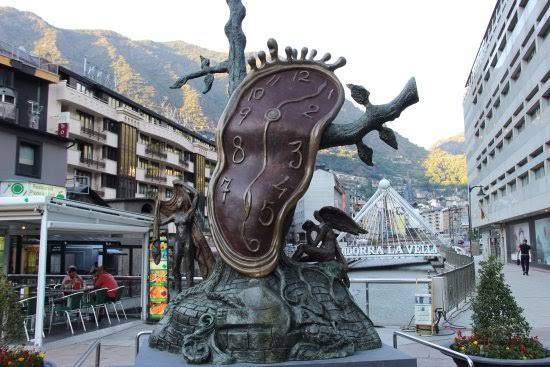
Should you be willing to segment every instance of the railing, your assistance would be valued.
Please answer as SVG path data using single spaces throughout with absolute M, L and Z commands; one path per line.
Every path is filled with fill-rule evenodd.
M 89 346 L 89 347 L 80 357 L 75 363 L 72 367 L 81 367 L 87 359 L 90 354 L 94 351 L 95 351 L 94 367 L 100 367 L 101 349 L 101 344 L 100 339 L 98 339 L 93 343 Z
M 18 108 L 13 104 L 4 102 L 0 102 L 0 118 L 6 120 L 10 120 L 14 123 L 18 124 Z
M 107 138 L 106 134 L 96 130 L 82 126 L 81 127 L 81 132 L 93 138 L 104 141 Z
M 128 297 L 138 297 L 141 293 L 141 276 L 114 276 L 119 286 L 125 286 Z M 26 286 L 36 287 L 37 279 L 37 274 L 8 274 L 7 277 L 13 283 Z M 60 283 L 66 275 L 50 274 L 46 276 L 46 284 Z M 92 275 L 80 275 L 83 279 L 89 283 L 91 283 Z
M 80 162 L 92 168 L 101 169 L 105 168 L 106 165 L 104 161 L 92 159 L 93 158 L 80 157 Z
M 147 169 L 146 174 L 145 172 L 145 177 L 155 181 L 164 182 L 168 181 L 167 180 L 167 178 L 160 175 L 160 172 L 152 170 Z
M 458 358 L 463 360 L 467 363 L 469 367 L 474 367 L 474 363 L 472 359 L 466 355 L 455 351 L 445 347 L 427 341 L 420 338 L 397 331 L 394 331 L 393 336 L 393 346 L 396 350 L 398 348 L 397 339 L 398 336 L 432 348 L 444 353 L 445 354 L 450 356 L 453 358 Z
M 450 249 L 441 249 L 440 251 L 445 258 L 447 263 L 455 268 L 438 275 L 436 282 L 442 281 L 441 288 L 444 290 L 442 296 L 442 306 L 445 311 L 449 311 L 459 306 L 460 302 L 466 301 L 468 297 L 474 293 L 476 284 L 475 275 L 475 264 L 471 256 L 461 255 Z
M 470 264 L 445 272 L 434 278 L 442 278 L 444 283 L 443 286 L 444 291 L 443 308 L 446 312 L 459 306 L 460 302 L 466 301 L 468 297 L 474 293 L 476 284 L 475 277 L 475 265 L 473 261 Z
M 151 155 L 159 157 L 165 159 L 167 158 L 167 153 L 163 150 L 160 148 L 152 146 L 147 146 L 145 150 L 145 153 Z
M 58 65 L 53 64 L 51 61 L 33 54 L 25 50 L 21 46 L 17 47 L 6 42 L 0 40 L 0 54 L 4 55 L 12 59 L 14 59 L 26 64 L 48 71 L 52 73 L 58 74 Z
M 433 282 L 428 278 L 367 278 L 355 277 L 350 276 L 350 283 L 358 285 L 365 284 L 364 305 L 361 294 L 357 294 L 356 302 L 369 318 L 379 325 L 406 325 L 414 314 L 414 294 L 418 292 L 419 284 L 427 289 L 421 293 L 428 293 L 427 287 Z M 399 302 L 388 303 L 387 298 L 394 298 L 399 296 Z M 390 284 L 394 286 L 375 287 L 374 285 L 388 285 Z M 353 293 L 358 290 L 353 287 L 349 290 Z
M 456 267 L 461 267 L 470 264 L 473 260 L 471 256 L 463 255 L 456 253 L 454 250 L 450 249 L 440 249 L 440 253 L 443 255 L 446 260 L 447 263 Z
M 153 331 L 149 330 L 145 330 L 147 331 L 141 331 L 137 333 L 135 341 L 135 354 L 136 356 L 139 354 L 140 344 L 140 340 L 142 336 L 147 335 L 151 335 Z

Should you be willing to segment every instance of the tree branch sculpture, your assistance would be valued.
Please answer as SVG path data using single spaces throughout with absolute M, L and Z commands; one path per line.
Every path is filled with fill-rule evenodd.
M 348 84 L 354 100 L 365 107 L 365 113 L 356 121 L 344 124 L 331 124 L 324 132 L 319 149 L 325 149 L 333 147 L 349 145 L 356 145 L 360 159 L 369 166 L 373 165 L 372 156 L 374 151 L 362 141 L 367 134 L 373 131 L 378 131 L 380 139 L 396 150 L 398 145 L 395 133 L 390 128 L 383 126 L 386 122 L 394 120 L 408 107 L 419 101 L 415 79 L 411 78 L 397 97 L 389 103 L 380 105 L 374 105 L 369 102 L 369 93 L 364 87 L 351 84 Z M 180 88 L 190 80 L 203 77 L 205 86 L 202 92 L 206 93 L 211 89 L 215 73 L 228 73 L 228 90 L 229 96 L 246 76 L 245 50 L 246 44 L 246 37 L 242 29 L 242 23 L 246 14 L 245 8 L 240 0 L 226 0 L 230 11 L 230 17 L 225 26 L 225 33 L 228 39 L 229 47 L 228 59 L 210 67 L 210 59 L 201 56 L 201 70 L 187 74 L 178 79 L 171 88 Z M 265 60 L 265 54 L 259 54 L 260 61 Z
M 353 122 L 345 124 L 332 124 L 325 130 L 321 142 L 320 149 L 324 149 L 339 146 L 356 144 L 360 159 L 368 165 L 372 166 L 372 149 L 363 143 L 362 140 L 369 132 L 378 130 L 380 139 L 393 148 L 397 150 L 398 146 L 395 134 L 390 128 L 384 126 L 385 122 L 391 121 L 399 117 L 403 110 L 419 101 L 415 79 L 411 78 L 397 97 L 387 104 L 377 105 L 370 104 L 369 99 L 369 93 L 364 87 L 348 84 L 354 100 L 365 107 L 365 112 L 360 118 Z

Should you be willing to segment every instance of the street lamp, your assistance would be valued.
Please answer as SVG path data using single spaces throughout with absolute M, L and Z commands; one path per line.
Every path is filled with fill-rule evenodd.
M 476 188 L 479 188 L 478 196 L 484 196 L 485 194 L 483 190 L 483 186 L 479 185 L 474 185 L 476 186 L 468 186 L 468 237 L 470 248 L 470 252 L 471 250 L 471 244 L 472 232 L 471 213 L 471 191 Z

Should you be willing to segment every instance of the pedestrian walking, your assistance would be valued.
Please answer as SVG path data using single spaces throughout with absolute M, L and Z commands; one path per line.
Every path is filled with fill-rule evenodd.
M 520 257 L 520 261 L 524 275 L 528 276 L 529 271 L 530 253 L 531 247 L 528 243 L 527 240 L 523 240 L 523 242 L 519 245 L 518 254 Z

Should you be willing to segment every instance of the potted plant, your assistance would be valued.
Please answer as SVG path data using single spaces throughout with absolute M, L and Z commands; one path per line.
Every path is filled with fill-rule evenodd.
M 473 327 L 471 335 L 463 335 L 459 332 L 450 348 L 456 351 L 467 355 L 473 360 L 476 367 L 509 366 L 550 366 L 550 351 L 544 348 L 536 336 L 530 336 L 531 327 L 523 315 L 523 310 L 516 302 L 509 287 L 505 282 L 502 271 L 503 265 L 494 257 L 490 257 L 487 261 L 481 262 L 480 279 L 477 288 L 477 294 L 472 305 L 472 312 Z M 457 366 L 467 366 L 466 362 L 457 358 L 453 358 Z
M 0 367 L 44 367 L 52 365 L 44 361 L 44 353 L 21 345 L 17 345 L 23 338 L 23 317 L 20 305 L 18 302 L 18 297 L 5 275 L 0 272 Z

